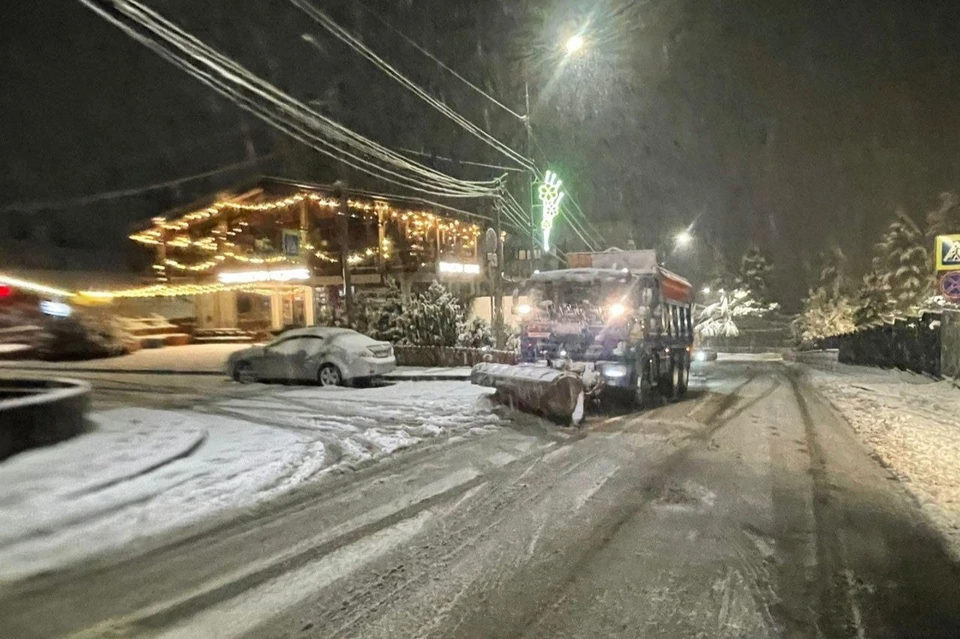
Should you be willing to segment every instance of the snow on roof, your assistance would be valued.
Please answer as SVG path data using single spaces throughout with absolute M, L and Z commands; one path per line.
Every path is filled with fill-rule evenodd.
M 572 268 L 536 273 L 529 278 L 528 283 L 573 283 L 590 284 L 602 282 L 625 282 L 631 278 L 631 274 L 623 270 L 598 268 Z

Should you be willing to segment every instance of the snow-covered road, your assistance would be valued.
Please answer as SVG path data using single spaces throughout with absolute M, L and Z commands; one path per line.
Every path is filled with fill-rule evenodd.
M 381 388 L 335 389 L 257 385 L 229 387 L 231 394 L 189 408 L 170 409 L 122 407 L 92 413 L 93 431 L 54 446 L 23 453 L 0 464 L 0 580 L 7 580 L 47 570 L 236 509 L 253 506 L 330 472 L 343 471 L 427 439 L 458 434 L 473 436 L 491 432 L 505 422 L 484 397 L 489 391 L 461 382 L 407 382 Z
M 275 500 L 188 536 L 172 535 L 149 552 L 116 554 L 70 571 L 41 575 L 0 590 L 0 624 L 11 636 L 318 637 L 672 637 L 953 637 L 960 624 L 960 574 L 934 531 L 906 493 L 869 454 L 852 431 L 792 367 L 779 362 L 712 362 L 699 368 L 689 399 L 640 414 L 593 417 L 582 432 L 536 422 L 503 424 L 471 436 L 465 424 L 458 434 L 396 452 L 345 473 L 326 473 Z M 312 426 L 311 419 L 340 405 L 342 390 L 320 399 L 299 397 L 300 389 L 280 389 L 285 399 L 263 427 L 296 433 L 326 432 L 322 417 Z M 261 399 L 253 395 L 218 400 L 215 416 L 232 419 Z M 402 402 L 392 408 L 397 422 L 424 425 Z M 411 388 L 410 403 L 439 401 L 434 391 L 417 396 Z M 356 411 L 354 428 L 372 416 Z

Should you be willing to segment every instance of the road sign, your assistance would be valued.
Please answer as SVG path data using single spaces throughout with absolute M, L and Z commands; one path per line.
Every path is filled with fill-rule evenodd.
M 939 285 L 939 289 L 944 296 L 951 301 L 960 301 L 960 271 L 951 271 L 940 276 Z
M 936 237 L 935 255 L 936 269 L 938 272 L 943 271 L 953 271 L 960 270 L 960 234 L 956 235 L 941 235 Z

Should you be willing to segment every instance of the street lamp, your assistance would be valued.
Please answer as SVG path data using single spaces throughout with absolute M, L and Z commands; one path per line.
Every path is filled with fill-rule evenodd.
M 566 41 L 565 47 L 568 54 L 571 55 L 578 53 L 585 45 L 585 40 L 581 35 L 575 34 Z
M 692 234 L 689 231 L 685 230 L 676 235 L 674 239 L 678 247 L 686 247 L 692 242 L 693 238 Z

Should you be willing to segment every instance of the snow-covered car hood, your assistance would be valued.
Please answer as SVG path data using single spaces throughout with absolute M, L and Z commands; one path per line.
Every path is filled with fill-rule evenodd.
M 231 354 L 228 359 L 228 363 L 232 363 L 246 359 L 262 356 L 264 350 L 264 346 L 252 346 L 237 351 Z

